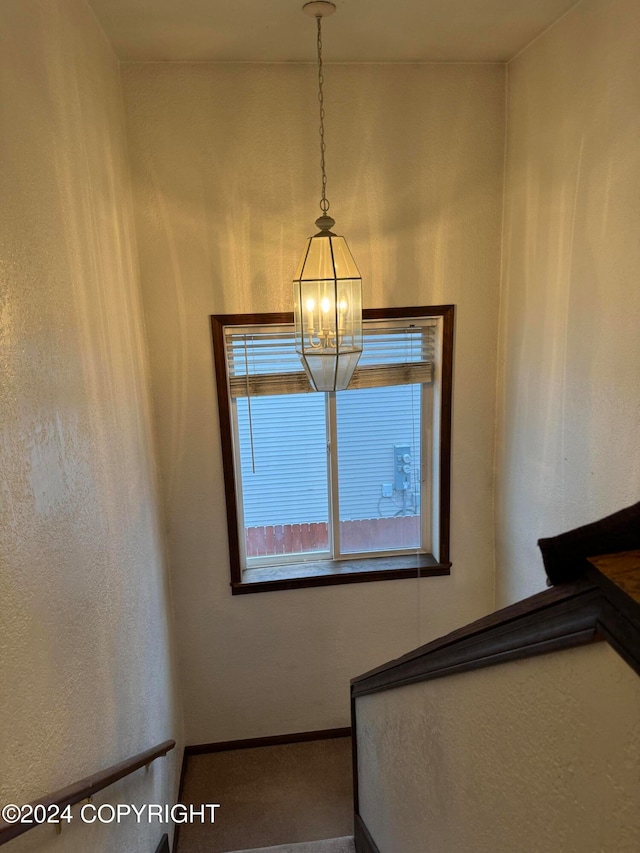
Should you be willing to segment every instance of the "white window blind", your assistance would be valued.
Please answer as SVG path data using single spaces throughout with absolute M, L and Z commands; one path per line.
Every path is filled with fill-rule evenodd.
M 293 325 L 250 327 L 225 327 L 225 342 L 230 395 L 235 398 L 312 392 L 311 386 L 295 350 Z M 368 388 L 395 385 L 432 383 L 433 369 L 435 321 L 427 319 L 384 321 L 365 321 L 363 328 L 363 352 L 348 389 Z

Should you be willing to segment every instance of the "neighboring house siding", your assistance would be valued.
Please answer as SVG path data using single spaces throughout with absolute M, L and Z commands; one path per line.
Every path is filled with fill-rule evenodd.
M 324 394 L 308 394 L 253 398 L 250 402 L 253 440 L 253 470 L 247 398 L 237 400 L 246 527 L 326 522 L 328 517 L 326 486 L 327 457 L 324 411 L 325 401 Z M 394 499 L 382 498 L 382 483 L 393 483 L 393 444 L 405 444 L 412 448 L 413 457 L 410 492 L 419 492 L 419 428 L 420 386 L 396 386 L 371 389 L 366 392 L 344 392 L 338 395 L 340 422 L 339 468 L 341 472 L 340 508 L 342 521 L 394 515 L 402 506 L 401 496 L 396 491 Z

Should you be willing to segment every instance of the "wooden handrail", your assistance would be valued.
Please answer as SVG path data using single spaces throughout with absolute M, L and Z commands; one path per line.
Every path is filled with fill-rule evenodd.
M 73 805 L 92 796 L 96 793 L 144 766 L 148 765 L 158 758 L 164 756 L 175 747 L 175 740 L 167 740 L 150 749 L 140 753 L 106 769 L 82 779 L 66 787 L 32 801 L 29 805 L 34 807 L 40 805 L 47 809 L 52 806 L 58 806 L 61 812 L 66 806 Z M 0 846 L 31 829 L 42 824 L 34 822 L 30 823 L 10 823 L 0 820 Z

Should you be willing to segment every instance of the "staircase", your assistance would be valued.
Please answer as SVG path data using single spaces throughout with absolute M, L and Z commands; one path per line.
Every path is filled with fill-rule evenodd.
M 193 823 L 180 825 L 175 853 L 227 853 L 231 851 L 275 850 L 283 853 L 290 849 L 296 853 L 341 853 L 352 850 L 344 840 L 353 834 L 352 749 L 350 728 L 288 734 L 245 741 L 231 741 L 187 747 L 180 801 L 193 804 L 216 802 L 222 804 L 216 814 L 215 825 Z M 320 839 L 327 840 L 324 847 L 318 845 Z
M 451 851 L 541 853 L 636 853 L 640 848 L 640 776 L 640 585 L 640 519 L 634 515 L 630 542 L 636 549 L 587 559 L 578 550 L 577 541 L 599 554 L 604 546 L 593 537 L 610 534 L 612 519 L 541 543 L 548 574 L 556 586 L 466 626 L 352 680 L 351 689 L 353 765 L 355 835 L 277 845 L 282 838 L 331 836 L 350 831 L 351 818 L 336 827 L 339 798 L 324 810 L 331 820 L 317 833 L 283 832 L 277 837 L 256 833 L 214 850 L 249 853 L 447 853 Z M 296 805 L 281 810 L 295 821 L 305 816 L 301 779 L 313 785 L 328 783 L 324 772 L 313 772 L 305 755 L 295 778 L 288 763 L 281 781 L 266 786 L 279 799 L 288 787 Z M 239 780 L 245 803 L 248 780 L 263 777 L 256 769 Z M 306 803 L 315 804 L 326 797 L 314 788 Z M 309 746 L 323 755 L 332 741 Z M 273 845 L 238 849 L 237 842 Z M 259 752 L 262 770 L 268 753 Z
M 310 842 L 306 842 L 294 844 L 288 844 L 264 848 L 254 848 L 250 850 L 232 851 L 232 853 L 355 853 L 354 839 L 350 837 L 339 838 Z

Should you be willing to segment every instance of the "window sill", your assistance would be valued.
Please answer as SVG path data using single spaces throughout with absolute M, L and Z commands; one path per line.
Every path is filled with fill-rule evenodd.
M 242 583 L 231 583 L 233 595 L 268 591 L 283 590 L 350 583 L 357 583 L 408 578 L 450 575 L 451 562 L 440 563 L 430 554 L 412 554 L 392 557 L 364 558 L 337 561 L 327 560 L 294 564 L 276 567 L 249 569 L 244 571 Z

